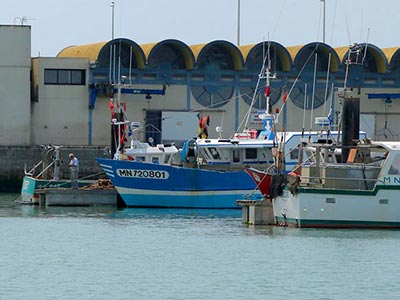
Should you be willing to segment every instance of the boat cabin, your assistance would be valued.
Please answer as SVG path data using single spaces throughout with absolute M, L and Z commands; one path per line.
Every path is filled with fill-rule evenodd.
M 265 167 L 267 165 L 273 163 L 274 159 L 272 153 L 273 141 L 243 138 L 241 139 L 235 138 L 233 139 L 194 139 L 187 142 L 182 149 L 183 164 L 188 167 L 197 167 L 206 169 L 219 170 L 223 171 L 228 170 L 242 170 L 245 165 Z
M 296 171 L 301 177 L 301 185 L 308 187 L 315 187 L 331 189 L 368 190 L 373 190 L 377 183 L 382 176 L 385 166 L 391 162 L 392 158 L 388 156 L 389 150 L 383 143 L 360 143 L 350 149 L 347 161 L 341 162 L 341 153 L 342 149 L 335 145 L 319 144 L 314 143 L 308 145 L 300 146 L 301 151 L 303 151 L 302 162 L 299 161 Z
M 130 148 L 126 149 L 125 152 L 121 158 L 132 161 L 149 163 L 167 165 L 175 164 L 174 163 L 176 156 L 179 151 L 175 145 L 171 145 L 157 144 L 156 146 L 152 146 L 147 143 L 137 141 L 133 141 Z

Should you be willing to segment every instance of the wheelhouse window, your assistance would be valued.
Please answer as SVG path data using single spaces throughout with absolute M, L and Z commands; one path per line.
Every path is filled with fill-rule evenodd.
M 297 148 L 291 148 L 290 151 L 290 159 L 298 159 L 299 157 L 299 149 Z
M 170 157 L 173 155 L 169 154 L 165 154 L 164 159 L 164 163 L 168 163 L 170 159 Z
M 215 147 L 211 147 L 207 150 L 209 150 L 214 160 L 215 159 L 220 159 L 220 156 L 218 151 Z
M 44 84 L 49 85 L 86 85 L 86 70 L 72 69 L 44 69 Z
M 398 154 L 393 161 L 388 173 L 391 175 L 396 175 L 400 174 L 400 154 Z
M 246 148 L 245 151 L 245 155 L 246 159 L 256 159 L 257 157 L 257 149 L 253 148 Z

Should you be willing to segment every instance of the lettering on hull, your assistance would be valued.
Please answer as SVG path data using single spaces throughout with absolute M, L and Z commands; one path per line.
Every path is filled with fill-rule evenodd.
M 159 170 L 146 170 L 126 169 L 117 169 L 116 172 L 119 177 L 130 177 L 134 178 L 155 179 L 168 179 L 169 177 L 169 173 L 165 171 Z
M 396 184 L 396 185 L 400 184 L 400 177 L 396 176 L 385 176 L 383 179 L 384 183 L 387 184 Z

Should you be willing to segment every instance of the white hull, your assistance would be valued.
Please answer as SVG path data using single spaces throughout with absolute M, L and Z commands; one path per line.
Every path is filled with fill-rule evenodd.
M 306 188 L 300 189 L 298 194 L 294 195 L 285 189 L 282 196 L 276 197 L 273 201 L 274 215 L 276 223 L 280 225 L 291 225 L 299 227 L 320 227 L 343 228 L 400 228 L 400 189 L 387 189 L 377 186 L 377 192 L 333 190 L 330 191 L 324 190 L 319 191 L 315 189 L 311 190 Z

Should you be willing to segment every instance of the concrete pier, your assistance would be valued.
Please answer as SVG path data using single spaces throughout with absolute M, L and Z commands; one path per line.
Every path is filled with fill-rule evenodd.
M 249 225 L 275 225 L 275 221 L 274 216 L 272 202 L 270 199 L 265 199 L 260 201 L 250 200 L 240 200 L 236 203 L 242 207 L 242 223 Z
M 101 190 L 73 189 L 61 189 L 45 189 L 37 191 L 37 193 L 39 196 L 39 206 L 85 206 L 106 205 L 117 206 L 117 191 L 114 189 Z

